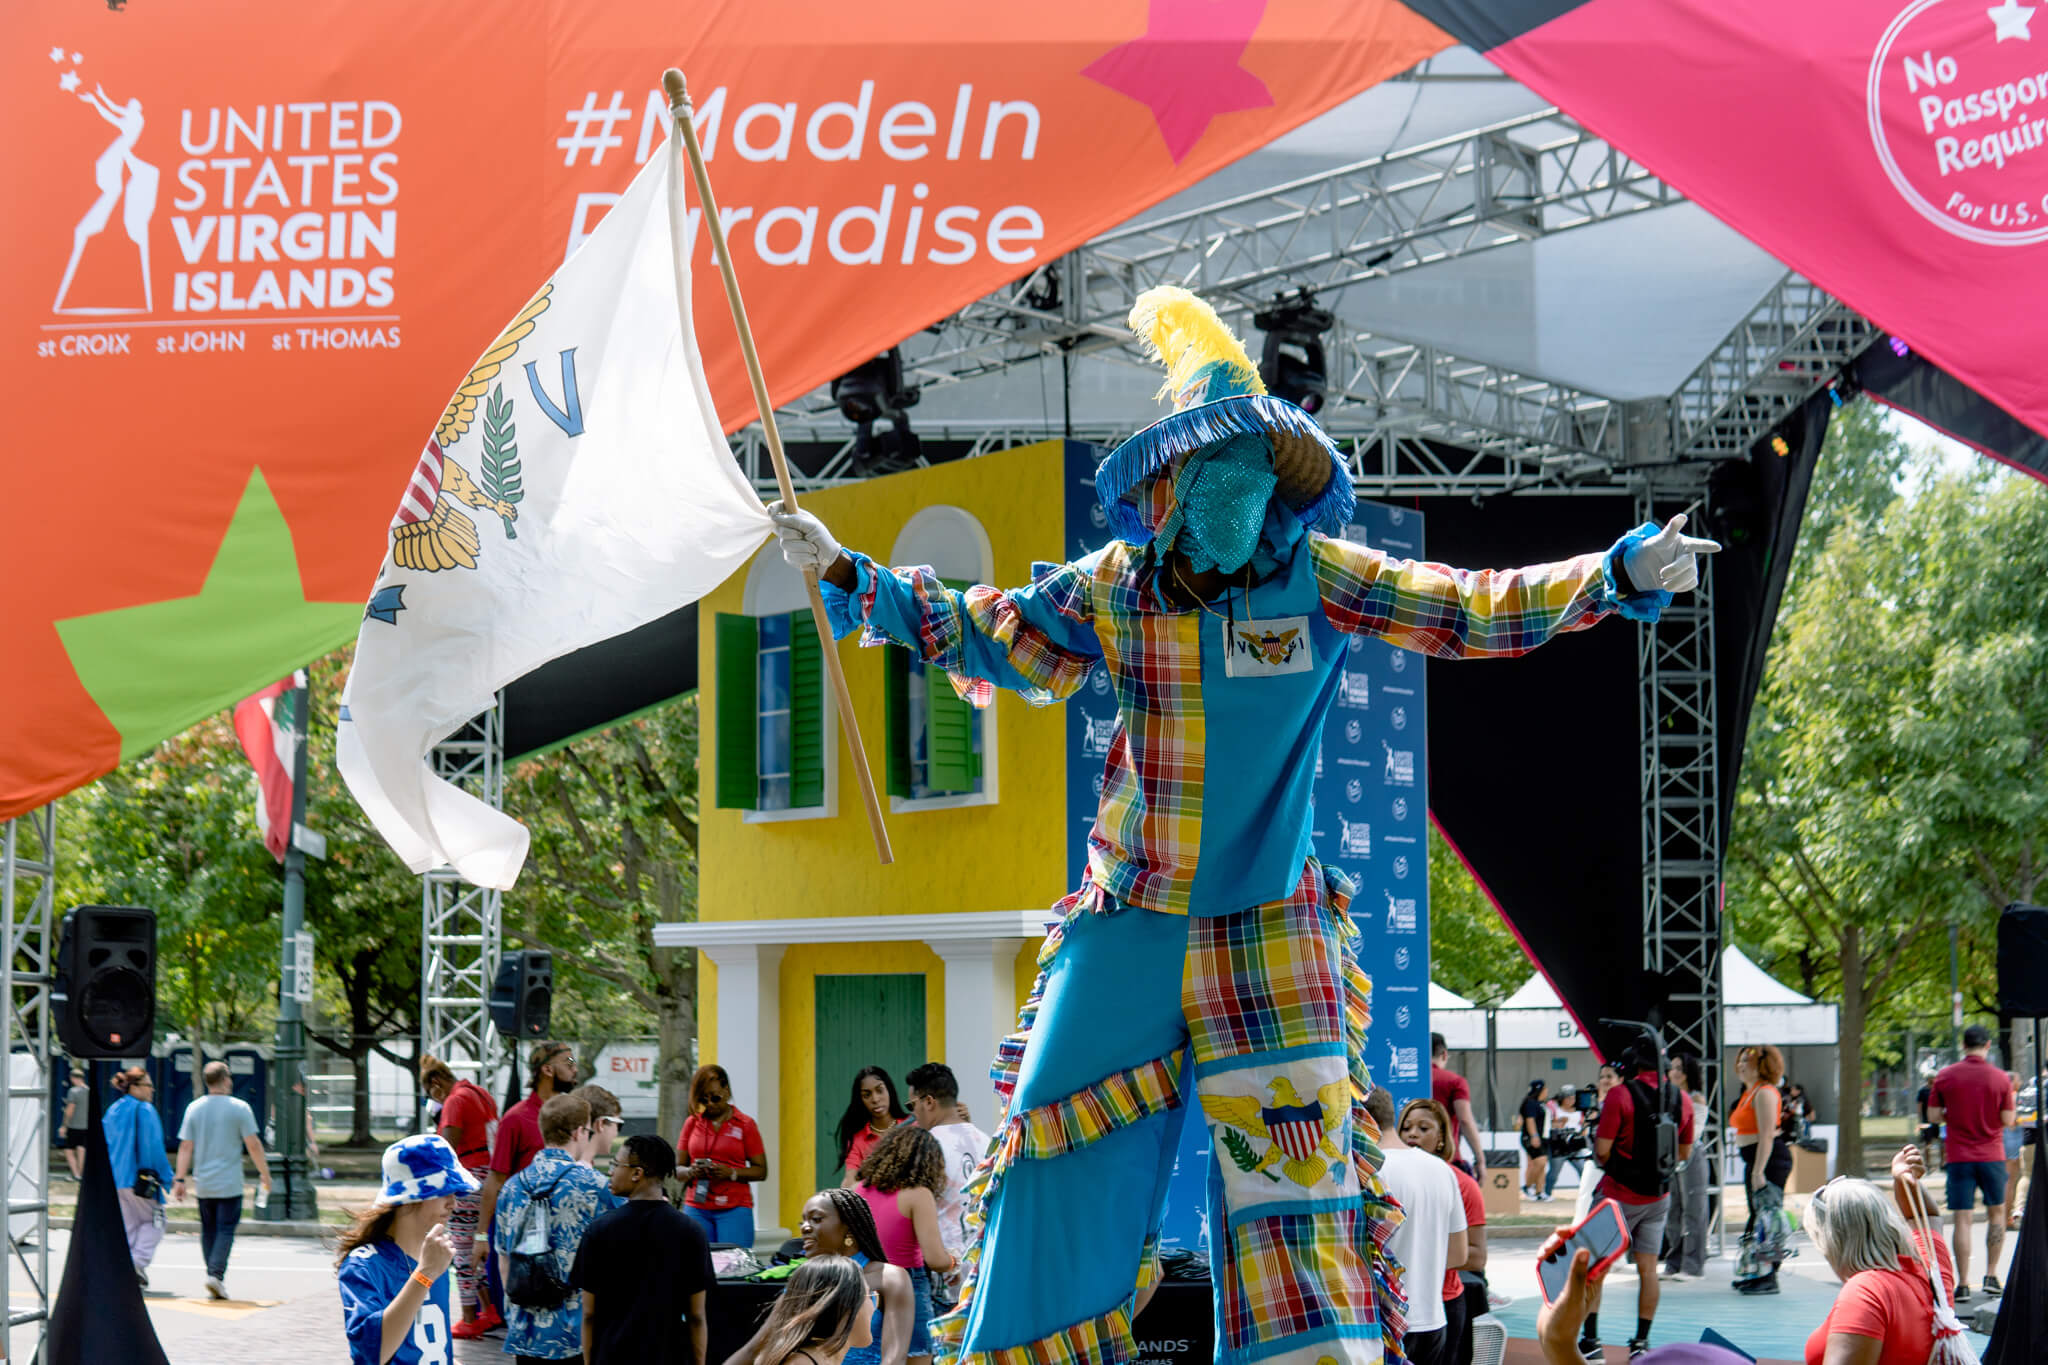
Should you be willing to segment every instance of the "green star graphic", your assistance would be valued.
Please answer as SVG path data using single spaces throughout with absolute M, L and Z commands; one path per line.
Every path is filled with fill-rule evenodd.
M 362 604 L 306 601 L 290 527 L 259 469 L 253 471 L 199 594 L 59 620 L 55 625 L 82 684 L 120 734 L 122 760 L 130 759 L 355 637 L 362 615 Z

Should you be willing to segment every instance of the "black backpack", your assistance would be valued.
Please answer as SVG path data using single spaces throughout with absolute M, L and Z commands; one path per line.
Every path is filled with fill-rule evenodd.
M 566 1165 L 544 1192 L 535 1192 L 519 1215 L 519 1223 L 510 1242 L 505 1288 L 507 1299 L 522 1307 L 539 1310 L 552 1310 L 560 1307 L 569 1297 L 571 1289 L 556 1269 L 556 1259 L 549 1236 L 549 1220 L 552 1213 L 551 1195 L 570 1169 Z M 530 1249 L 537 1232 L 539 1250 Z
M 1653 1198 L 1668 1192 L 1678 1167 L 1679 1117 L 1683 1100 L 1674 1087 L 1661 1083 L 1656 1089 L 1636 1078 L 1623 1083 L 1632 1100 L 1630 1152 L 1625 1157 L 1615 1151 L 1605 1166 L 1604 1172 L 1633 1193 Z

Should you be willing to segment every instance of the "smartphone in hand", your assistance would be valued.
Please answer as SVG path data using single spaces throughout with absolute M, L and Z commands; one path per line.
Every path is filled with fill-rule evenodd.
M 1538 1260 L 1537 1271 L 1545 1304 L 1552 1303 L 1564 1289 L 1569 1279 L 1572 1261 L 1577 1250 L 1584 1248 L 1590 1251 L 1589 1279 L 1602 1273 L 1629 1249 L 1630 1237 L 1618 1202 L 1610 1197 L 1598 1202 L 1584 1219 L 1572 1228 L 1560 1247 Z

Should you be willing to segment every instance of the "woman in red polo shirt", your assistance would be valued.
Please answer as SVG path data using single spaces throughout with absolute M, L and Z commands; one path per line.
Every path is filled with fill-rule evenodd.
M 1447 1266 L 1441 1292 L 1446 1318 L 1445 1342 L 1452 1344 L 1452 1359 L 1469 1362 L 1473 1357 L 1471 1337 L 1473 1319 L 1488 1311 L 1483 1271 L 1487 1262 L 1486 1222 L 1483 1192 L 1476 1180 L 1450 1161 L 1454 1153 L 1450 1136 L 1452 1121 L 1446 1108 L 1435 1099 L 1415 1099 L 1402 1108 L 1395 1127 L 1403 1142 L 1445 1160 L 1456 1180 L 1467 1221 L 1468 1257 L 1461 1266 Z
M 754 1201 L 749 1182 L 765 1180 L 768 1170 L 764 1144 L 755 1121 L 732 1105 L 730 1078 L 722 1067 L 712 1064 L 698 1068 L 691 1085 L 691 1113 L 684 1122 L 676 1143 L 679 1177 L 688 1182 L 684 1212 L 700 1225 L 710 1242 L 752 1248 L 755 1231 Z

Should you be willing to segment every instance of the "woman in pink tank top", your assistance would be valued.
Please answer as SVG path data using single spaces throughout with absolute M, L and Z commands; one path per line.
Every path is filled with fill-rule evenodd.
M 890 1263 L 910 1270 L 916 1308 L 906 1365 L 919 1365 L 930 1360 L 932 1304 L 929 1275 L 950 1273 L 958 1262 L 945 1247 L 938 1227 L 937 1196 L 947 1179 L 942 1146 L 928 1131 L 913 1124 L 904 1124 L 890 1130 L 875 1145 L 856 1172 L 855 1190 L 872 1209 L 879 1239 Z

